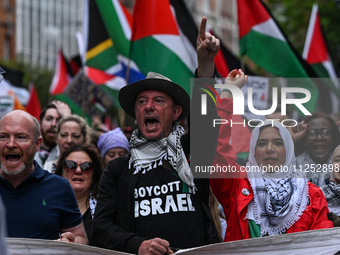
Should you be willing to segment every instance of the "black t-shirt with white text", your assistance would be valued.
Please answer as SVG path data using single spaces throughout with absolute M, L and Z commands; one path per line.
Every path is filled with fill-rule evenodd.
M 165 168 L 160 166 L 160 167 L 141 173 L 136 184 L 134 191 L 135 211 L 134 209 L 135 225 L 135 231 L 137 235 L 150 239 L 157 237 L 167 240 L 171 247 L 180 248 L 188 248 L 200 246 L 205 244 L 204 235 L 204 219 L 202 206 L 200 201 L 193 193 L 191 188 L 183 182 L 176 174 Z

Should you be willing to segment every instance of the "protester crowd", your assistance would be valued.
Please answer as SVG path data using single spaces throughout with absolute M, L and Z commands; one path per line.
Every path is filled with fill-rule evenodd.
M 236 161 L 237 157 L 230 141 L 232 126 L 223 124 L 219 128 L 207 127 L 188 127 L 187 131 L 178 123 L 189 117 L 202 118 L 203 123 L 217 117 L 228 120 L 232 118 L 233 97 L 229 90 L 223 90 L 220 95 L 221 101 L 216 100 L 218 107 L 210 107 L 206 115 L 190 113 L 190 97 L 184 89 L 163 75 L 151 72 L 144 79 L 123 87 L 119 93 L 120 105 L 126 113 L 136 120 L 137 129 L 122 130 L 118 127 L 109 131 L 97 118 L 91 129 L 85 119 L 72 113 L 68 105 L 59 101 L 53 101 L 42 110 L 39 121 L 24 111 L 13 111 L 0 118 L 0 193 L 6 212 L 8 237 L 38 238 L 85 244 L 136 254 L 170 254 L 179 249 L 196 247 L 214 243 L 277 235 L 340 226 L 340 134 L 338 126 L 331 117 L 321 113 L 315 113 L 306 117 L 295 127 L 286 128 L 277 121 L 265 121 L 254 128 L 251 135 L 249 157 L 243 172 Z M 219 40 L 205 31 L 206 18 L 202 18 L 197 43 L 197 53 L 198 67 L 195 73 L 195 79 L 214 78 L 214 59 L 219 49 Z M 198 160 L 199 164 L 226 166 L 234 166 L 237 172 L 222 173 L 216 172 L 208 178 L 195 178 L 190 167 L 193 151 L 199 149 L 206 151 Z M 248 78 L 240 68 L 230 72 L 225 83 L 241 88 Z M 197 89 L 194 84 L 192 101 L 199 104 L 201 99 L 194 96 Z M 190 148 L 190 139 L 194 139 L 198 148 Z M 322 171 L 304 171 L 319 167 Z

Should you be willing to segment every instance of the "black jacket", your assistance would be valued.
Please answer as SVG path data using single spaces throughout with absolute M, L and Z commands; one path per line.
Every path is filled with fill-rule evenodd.
M 127 155 L 109 162 L 109 163 L 101 178 L 99 189 L 98 200 L 93 221 L 92 238 L 95 245 L 101 247 L 109 249 L 132 253 L 137 253 L 140 245 L 146 238 L 139 237 L 134 232 L 134 188 L 138 179 L 138 175 L 133 175 L 134 168 L 128 169 L 129 154 Z M 195 149 L 202 148 L 205 153 L 200 153 L 201 156 L 195 161 L 195 165 L 211 165 L 215 152 L 217 139 L 219 128 L 213 128 L 212 124 L 206 126 L 205 130 L 200 129 L 200 127 L 190 127 L 191 135 L 188 133 L 182 136 L 181 141 L 182 147 L 187 159 L 191 159 L 190 150 L 190 139 L 195 141 Z M 191 116 L 202 121 L 212 123 L 212 118 L 219 118 L 216 113 L 216 108 L 212 101 L 208 101 L 209 114 L 201 117 L 200 110 L 200 95 L 194 95 L 199 93 L 198 87 L 194 85 L 193 96 L 194 100 L 191 109 L 195 109 Z M 195 178 L 195 184 L 198 190 L 200 201 L 205 204 L 207 209 L 209 204 L 209 178 Z M 209 210 L 205 210 L 209 216 L 210 214 Z M 211 232 L 211 223 L 208 231 Z M 208 239 L 206 244 L 211 243 Z M 191 164 L 191 168 L 195 167 Z M 207 83 L 211 81 L 206 80 Z

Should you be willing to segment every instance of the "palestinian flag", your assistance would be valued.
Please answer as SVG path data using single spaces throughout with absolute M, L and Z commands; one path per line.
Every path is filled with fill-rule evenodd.
M 91 117 L 85 113 L 83 111 L 73 100 L 73 99 L 63 93 L 71 82 L 74 75 L 72 69 L 63 54 L 62 49 L 59 49 L 56 64 L 55 72 L 50 88 L 50 94 L 53 95 L 53 99 L 59 100 L 64 102 L 70 106 L 72 113 L 77 114 L 83 117 L 91 124 Z
M 319 78 L 333 78 L 325 82 L 330 90 L 330 96 L 332 104 L 332 111 L 337 112 L 339 109 L 340 85 L 330 56 L 325 39 L 323 35 L 321 26 L 320 19 L 318 12 L 318 5 L 314 3 L 311 15 L 302 57 L 310 64 Z
M 78 54 L 74 56 L 70 59 L 69 64 L 70 67 L 72 71 L 73 76 L 77 74 L 78 73 L 82 66 L 82 64 L 81 59 L 79 54 Z
M 191 54 L 189 54 L 193 63 L 197 66 L 196 44 L 198 33 L 198 29 L 186 5 L 183 0 L 170 0 L 171 5 L 175 12 L 176 20 L 180 30 L 184 42 L 187 50 Z M 220 49 L 214 61 L 216 70 L 216 76 L 225 78 L 231 70 L 241 68 L 241 64 L 239 59 L 224 45 L 220 38 L 213 30 L 209 29 L 209 33 L 220 39 Z M 245 70 L 246 74 L 250 75 L 254 74 L 247 68 L 249 67 L 245 66 Z
M 190 94 L 190 78 L 194 78 L 194 72 L 197 66 L 187 48 L 189 42 L 184 39 L 181 35 L 181 31 L 176 20 L 177 15 L 172 12 L 169 0 L 137 0 L 134 7 L 133 26 L 130 57 L 136 64 L 144 75 L 151 71 L 159 73 L 168 77 L 174 82 L 180 85 Z
M 28 113 L 29 113 L 37 119 L 39 120 L 40 115 L 41 111 L 41 107 L 37 92 L 33 84 L 30 84 L 30 98 L 26 106 L 26 109 Z
M 304 66 L 302 58 L 298 56 L 286 37 L 280 29 L 274 19 L 264 5 L 260 0 L 237 0 L 238 10 L 238 18 L 241 55 L 246 55 L 259 66 L 267 71 L 276 75 L 288 78 L 307 78 L 309 77 L 308 73 Z M 318 98 L 319 93 L 315 85 L 309 79 L 305 79 L 299 83 L 299 86 L 309 90 L 311 94 L 311 99 L 303 105 L 311 112 L 314 111 Z M 296 84 L 291 84 L 291 86 L 296 86 Z M 297 97 L 300 95 L 294 95 Z
M 63 53 L 61 48 L 58 52 L 57 60 L 56 64 L 55 73 L 49 91 L 51 95 L 61 94 L 67 86 L 69 83 L 73 75 L 68 63 L 63 54 Z
M 120 106 L 118 98 L 118 93 L 119 91 L 126 83 L 125 79 L 117 75 L 111 75 L 101 70 L 90 67 L 86 67 L 84 68 L 85 74 L 94 84 L 98 85 L 100 89 L 106 93 L 111 99 L 116 107 L 120 108 Z
M 240 59 L 233 54 L 223 43 L 218 35 L 211 30 L 209 32 L 213 35 L 220 40 L 220 48 L 214 60 L 214 63 L 219 77 L 226 78 L 230 71 L 231 71 L 235 69 L 239 69 L 241 68 L 241 64 Z M 253 73 L 245 64 L 245 74 L 249 75 L 253 75 Z

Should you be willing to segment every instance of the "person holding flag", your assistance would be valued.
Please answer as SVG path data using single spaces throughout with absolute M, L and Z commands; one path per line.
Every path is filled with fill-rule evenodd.
M 223 207 L 227 222 L 227 227 L 224 242 L 267 236 L 273 236 L 286 233 L 292 233 L 318 229 L 333 228 L 333 223 L 327 218 L 328 210 L 327 202 L 320 188 L 308 182 L 300 166 L 295 164 L 294 141 L 288 129 L 275 120 L 266 120 L 255 127 L 251 134 L 249 158 L 246 166 L 239 166 L 236 162 L 236 155 L 232 146 L 229 142 L 231 133 L 231 125 L 221 125 L 213 167 L 231 167 L 233 171 L 219 172 L 212 173 L 210 181 L 211 187 L 216 197 Z M 219 116 L 229 122 L 232 117 L 232 94 L 224 89 L 220 96 L 222 102 L 217 104 L 217 112 Z M 247 77 L 240 68 L 231 72 L 225 82 L 241 88 L 247 82 Z

